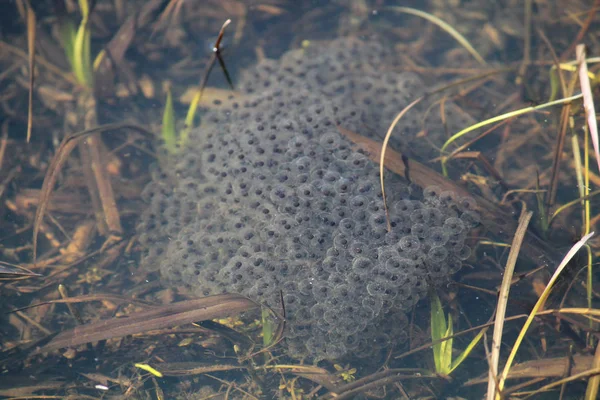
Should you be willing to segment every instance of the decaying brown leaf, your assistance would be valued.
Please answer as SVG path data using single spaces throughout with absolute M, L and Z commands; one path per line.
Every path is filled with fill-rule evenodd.
M 195 322 L 225 317 L 260 307 L 257 303 L 243 296 L 234 294 L 224 294 L 197 299 L 182 301 L 163 306 L 157 307 L 121 318 L 114 318 L 83 325 L 70 330 L 59 333 L 44 346 L 37 350 L 36 353 L 47 352 L 62 348 L 78 346 L 83 344 L 155 330 Z

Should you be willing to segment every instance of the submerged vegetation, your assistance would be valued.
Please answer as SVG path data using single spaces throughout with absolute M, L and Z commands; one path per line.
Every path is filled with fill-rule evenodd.
M 284 399 L 417 398 L 596 398 L 600 385 L 600 357 L 597 256 L 599 245 L 596 188 L 600 183 L 600 145 L 594 101 L 599 92 L 598 33 L 589 27 L 598 23 L 600 2 L 568 1 L 544 2 L 504 0 L 493 6 L 474 1 L 464 8 L 423 1 L 422 9 L 398 7 L 385 1 L 335 2 L 316 8 L 284 0 L 257 3 L 238 0 L 198 2 L 170 1 L 65 1 L 32 2 L 17 0 L 11 14 L 26 33 L 4 31 L 0 48 L 2 106 L 5 114 L 0 135 L 0 232 L 0 310 L 0 367 L 3 378 L 0 384 L 0 397 L 103 398 L 106 394 L 126 398 L 280 398 Z M 418 73 L 432 88 L 403 110 L 377 142 L 339 125 L 338 130 L 379 165 L 383 197 L 390 228 L 383 174 L 395 174 L 420 187 L 432 184 L 475 199 L 484 223 L 468 240 L 474 250 L 467 268 L 411 310 L 406 346 L 386 346 L 367 359 L 353 355 L 313 364 L 311 359 L 297 360 L 285 352 L 286 308 L 281 288 L 281 309 L 271 309 L 235 293 L 195 299 L 185 287 L 163 287 L 157 273 L 137 268 L 140 247 L 133 228 L 143 207 L 142 192 L 157 159 L 167 168 L 186 142 L 203 109 L 216 108 L 242 95 L 233 91 L 237 73 L 258 59 L 276 58 L 285 50 L 339 35 L 373 35 L 393 44 L 403 63 L 389 68 Z M 425 156 L 401 147 L 400 126 L 413 115 L 423 115 L 415 123 Z M 460 131 L 447 129 L 451 114 L 465 121 Z M 36 376 L 36 384 L 20 382 L 19 376 Z M 58 44 L 64 48 L 64 57 L 52 51 Z M 177 170 L 168 170 L 168 179 L 178 179 Z M 186 109 L 186 119 L 179 122 L 178 111 Z M 222 73 L 211 73 L 217 63 Z

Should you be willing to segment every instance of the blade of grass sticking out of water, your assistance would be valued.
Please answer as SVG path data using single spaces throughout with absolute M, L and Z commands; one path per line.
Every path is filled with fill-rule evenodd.
M 510 369 L 527 331 L 541 307 L 546 301 L 556 281 L 561 273 L 575 255 L 581 248 L 595 233 L 591 232 L 578 241 L 569 251 L 558 266 L 535 305 L 530 313 L 515 342 L 510 353 L 502 373 L 499 379 L 498 388 L 499 393 L 503 390 L 505 382 L 510 371 Z M 500 399 L 499 395 L 495 398 Z
M 480 122 L 466 128 L 453 135 L 445 142 L 440 151 L 443 174 L 447 177 L 447 171 L 446 164 L 448 160 L 448 157 L 443 155 L 448 147 L 450 145 L 457 140 L 468 133 L 484 126 L 510 118 L 514 117 L 553 106 L 563 104 L 582 98 L 582 94 L 578 94 L 573 96 L 546 103 L 536 106 L 532 106 L 506 113 Z
M 515 267 L 523 240 L 533 213 L 529 211 L 521 215 L 518 227 L 515 233 L 503 276 L 502 284 L 500 288 L 496 310 L 491 353 L 489 365 L 487 400 L 494 400 L 496 393 L 496 387 L 500 354 L 500 349 L 502 341 L 503 330 L 510 289 Z
M 474 48 L 464 36 L 460 34 L 457 30 L 447 23 L 439 18 L 433 15 L 420 10 L 408 7 L 395 6 L 387 7 L 387 8 L 393 11 L 412 15 L 420 17 L 438 26 L 450 35 L 474 57 L 480 64 L 485 65 L 487 64 L 483 58 Z
M 598 135 L 598 130 L 594 104 L 590 81 L 588 75 L 588 71 L 587 64 L 585 60 L 585 45 L 579 44 L 576 48 L 576 56 L 578 63 L 580 85 L 583 96 L 583 102 L 586 115 L 587 123 L 591 137 L 599 171 L 600 171 L 600 141 Z
M 164 142 L 165 146 L 170 154 L 174 154 L 176 151 L 176 146 L 177 142 L 175 120 L 173 104 L 172 99 L 171 89 L 167 87 L 167 96 L 164 110 L 163 115 L 161 132 L 161 136 Z
M 26 140 L 29 144 L 31 137 L 33 118 L 33 91 L 35 76 L 35 53 L 36 31 L 36 16 L 30 4 L 27 5 L 27 32 L 28 50 L 29 72 L 29 85 L 28 102 L 27 135 Z
M 384 180 L 385 158 L 387 147 L 393 131 L 396 126 L 400 120 L 407 112 L 424 99 L 424 97 L 420 97 L 411 103 L 402 110 L 395 118 L 389 128 L 387 132 L 382 145 L 379 163 L 380 171 L 380 183 L 381 185 L 383 202 L 385 211 L 388 231 L 391 231 L 390 221 L 385 192 Z

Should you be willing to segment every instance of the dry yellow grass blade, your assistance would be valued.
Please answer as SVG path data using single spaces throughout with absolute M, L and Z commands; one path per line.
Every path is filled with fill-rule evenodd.
M 28 107 L 27 130 L 27 143 L 30 142 L 32 127 L 33 111 L 33 95 L 34 77 L 35 55 L 36 27 L 36 17 L 31 5 L 28 5 L 27 10 L 27 32 L 28 50 L 29 72 L 29 84 Z
M 593 400 L 597 398 L 599 392 L 600 380 L 600 375 L 594 375 L 589 378 L 585 397 L 586 400 Z M 592 369 L 600 369 L 600 344 L 598 344 L 596 348 L 595 354 L 593 359 Z
M 380 168 L 380 183 L 381 185 L 383 202 L 385 211 L 388 231 L 391 231 L 391 227 L 389 217 L 385 192 L 384 181 L 384 171 L 385 155 L 387 147 L 393 131 L 395 127 L 402 117 L 413 107 L 421 101 L 422 101 L 424 97 L 420 97 L 411 103 L 402 110 L 395 118 L 389 128 L 383 141 L 379 164 Z
M 498 298 L 492 343 L 491 356 L 489 367 L 489 373 L 487 397 L 488 400 L 493 400 L 496 393 L 496 381 L 498 373 L 498 369 L 503 330 L 512 279 L 516 263 L 524 237 L 533 214 L 530 210 L 521 216 L 517 230 L 515 234 L 503 276 L 503 279 Z
M 552 276 L 529 315 L 514 344 L 508 358 L 503 371 L 499 378 L 498 387 L 498 392 L 495 399 L 500 399 L 500 394 L 504 388 L 504 384 L 506 380 L 519 348 L 522 343 L 525 336 L 535 317 L 539 312 L 549 296 L 554 285 L 561 273 L 575 255 L 595 233 L 593 231 L 579 240 L 569 251 L 563 259 Z

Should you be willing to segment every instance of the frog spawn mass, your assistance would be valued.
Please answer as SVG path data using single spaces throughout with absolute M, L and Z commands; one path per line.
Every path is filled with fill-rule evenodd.
M 287 315 L 286 342 L 292 355 L 333 360 L 350 353 L 364 356 L 405 338 L 406 313 L 431 287 L 445 282 L 471 254 L 464 242 L 468 231 L 480 221 L 472 201 L 432 187 L 423 189 L 410 185 L 391 173 L 386 174 L 386 191 L 391 228 L 389 232 L 380 188 L 378 166 L 341 135 L 338 126 L 372 137 L 387 126 L 397 111 L 424 90 L 416 75 L 381 73 L 376 68 L 387 55 L 379 45 L 351 39 L 339 39 L 317 51 L 289 52 L 279 61 L 265 60 L 244 75 L 240 84 L 245 99 L 207 113 L 200 128 L 192 132 L 174 167 L 176 180 L 159 171 L 143 193 L 149 204 L 137 229 L 145 249 L 142 265 L 159 268 L 162 276 L 175 285 L 184 285 L 202 296 L 224 293 L 240 293 L 278 309 L 282 292 Z

